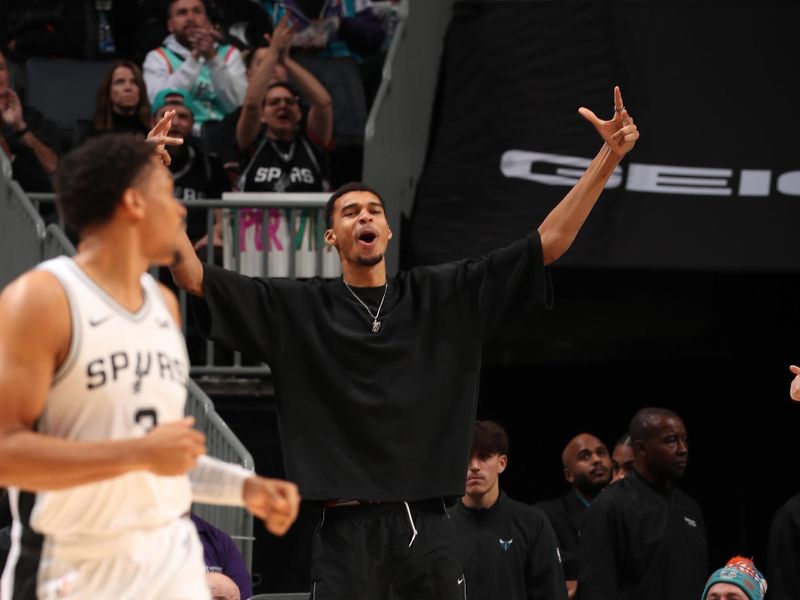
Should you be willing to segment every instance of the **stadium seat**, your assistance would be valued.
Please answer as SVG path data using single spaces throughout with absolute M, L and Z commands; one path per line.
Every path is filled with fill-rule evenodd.
M 32 58 L 25 63 L 26 82 L 24 103 L 40 111 L 58 127 L 63 150 L 74 144 L 77 133 L 76 127 L 77 121 L 91 118 L 94 112 L 96 91 L 102 76 L 113 61 L 88 61 L 61 59 Z

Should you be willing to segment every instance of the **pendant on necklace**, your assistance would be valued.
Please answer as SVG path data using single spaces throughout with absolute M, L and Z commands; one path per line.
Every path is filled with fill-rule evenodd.
M 380 329 L 381 325 L 381 322 L 377 320 L 373 320 L 371 331 L 374 333 L 378 333 Z

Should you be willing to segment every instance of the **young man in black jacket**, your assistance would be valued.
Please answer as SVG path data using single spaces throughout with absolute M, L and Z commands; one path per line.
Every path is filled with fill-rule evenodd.
M 467 472 L 466 493 L 450 511 L 455 528 L 458 551 L 463 565 L 468 599 L 474 600 L 566 600 L 567 593 L 557 539 L 547 517 L 541 510 L 511 499 L 500 490 L 499 477 L 507 467 L 509 446 L 507 434 L 500 425 L 492 421 L 478 421 L 475 425 L 471 454 Z

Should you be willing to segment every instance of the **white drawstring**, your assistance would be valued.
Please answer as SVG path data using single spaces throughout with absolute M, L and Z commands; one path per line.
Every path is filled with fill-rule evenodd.
M 412 515 L 410 509 L 410 507 L 407 501 L 403 501 L 406 508 L 409 520 L 412 530 L 413 534 L 409 543 L 408 547 L 411 547 L 418 533 L 418 532 L 413 521 Z

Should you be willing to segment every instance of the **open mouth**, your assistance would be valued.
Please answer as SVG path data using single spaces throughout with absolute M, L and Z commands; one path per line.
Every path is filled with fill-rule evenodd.
M 372 231 L 362 231 L 358 236 L 358 241 L 363 244 L 368 246 L 374 244 L 378 237 L 376 233 Z

